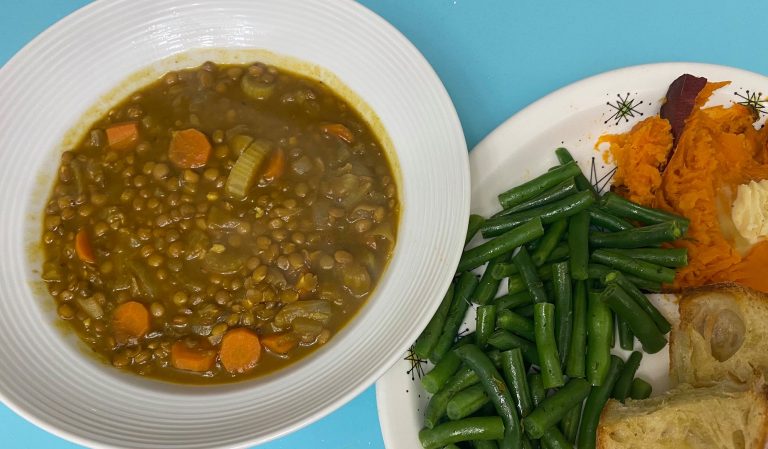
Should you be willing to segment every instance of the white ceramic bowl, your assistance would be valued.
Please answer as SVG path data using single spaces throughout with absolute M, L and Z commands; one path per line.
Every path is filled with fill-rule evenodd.
M 374 382 L 409 346 L 434 312 L 459 258 L 469 209 L 469 177 L 466 147 L 457 115 L 439 79 L 416 49 L 390 25 L 358 4 L 339 0 L 197 0 L 124 0 L 92 4 L 52 26 L 0 69 L 0 115 L 3 125 L 0 141 L 0 342 L 0 394 L 4 403 L 29 420 L 58 435 L 85 445 L 104 447 L 160 448 L 237 447 L 257 443 L 291 432 L 327 414 Z M 124 373 L 85 354 L 77 338 L 58 326 L 52 299 L 40 288 L 37 244 L 41 230 L 40 214 L 67 134 L 88 110 L 105 110 L 114 96 L 104 96 L 129 76 L 145 67 L 143 78 L 169 69 L 199 64 L 207 58 L 239 59 L 256 47 L 319 65 L 314 75 L 331 79 L 331 72 L 374 110 L 390 137 L 400 166 L 402 213 L 394 257 L 375 292 L 358 316 L 326 345 L 311 356 L 272 376 L 231 385 L 200 387 L 167 384 Z M 187 56 L 177 55 L 198 48 Z

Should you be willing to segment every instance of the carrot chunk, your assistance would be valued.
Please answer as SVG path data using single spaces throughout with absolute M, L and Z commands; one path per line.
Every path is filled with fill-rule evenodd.
M 284 173 L 286 162 L 284 148 L 278 148 L 273 151 L 271 156 L 266 165 L 264 173 L 264 178 L 269 181 L 273 181 L 281 177 Z
M 137 122 L 125 122 L 112 125 L 105 130 L 109 147 L 110 149 L 119 150 L 126 150 L 132 148 L 139 141 L 139 130 Z
M 345 126 L 341 124 L 337 123 L 327 124 L 322 126 L 322 131 L 327 134 L 337 137 L 346 142 L 350 144 L 354 142 L 354 136 L 351 130 Z
M 95 263 L 95 258 L 93 250 L 87 233 L 84 229 L 80 229 L 77 233 L 75 237 L 75 251 L 78 257 L 82 262 L 89 263 Z
M 120 345 L 134 339 L 138 339 L 144 336 L 150 330 L 150 316 L 146 306 L 137 301 L 129 301 L 119 305 L 113 312 L 112 317 L 112 326 L 115 339 Z
M 263 346 L 270 350 L 272 352 L 279 354 L 285 354 L 297 346 L 298 342 L 296 336 L 290 333 L 280 332 L 282 333 L 275 333 L 261 336 L 260 340 Z
M 222 339 L 219 351 L 219 359 L 223 367 L 230 373 L 242 373 L 253 369 L 259 361 L 261 353 L 261 346 L 259 338 L 254 332 L 244 328 L 237 328 L 227 332 Z
M 169 158 L 178 168 L 197 168 L 205 166 L 210 155 L 211 149 L 211 145 L 204 133 L 193 128 L 173 132 L 169 148 Z
M 215 363 L 216 355 L 216 351 L 201 340 L 198 345 L 192 347 L 184 341 L 180 340 L 174 343 L 171 347 L 171 363 L 173 367 L 177 369 L 195 372 L 203 372 L 211 370 Z

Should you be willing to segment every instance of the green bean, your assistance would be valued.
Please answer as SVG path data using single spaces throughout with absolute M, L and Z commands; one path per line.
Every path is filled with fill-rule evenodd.
M 557 427 L 553 427 L 544 434 L 541 439 L 542 444 L 548 449 L 573 449 L 573 445 L 568 441 L 562 433 Z
M 589 209 L 590 220 L 595 226 L 606 229 L 610 231 L 621 231 L 635 228 L 632 224 L 621 218 L 617 217 L 598 207 L 593 207 Z
M 516 411 L 515 406 L 507 386 L 490 359 L 475 345 L 470 344 L 456 349 L 455 351 L 465 364 L 474 370 L 478 376 L 487 394 L 493 403 L 497 412 L 501 417 L 504 423 L 504 434 L 501 443 L 501 449 L 521 448 L 521 431 L 519 418 Z
M 553 388 L 561 386 L 565 383 L 562 372 L 555 338 L 554 319 L 554 312 L 555 306 L 550 303 L 538 303 L 534 305 L 534 321 L 535 341 L 541 368 L 543 381 L 545 388 Z
M 632 331 L 642 345 L 644 350 L 651 354 L 658 352 L 666 346 L 667 342 L 663 335 L 659 330 L 649 315 L 616 283 L 610 283 L 600 295 L 600 300 L 604 303 L 619 316 L 626 320 Z
M 611 397 L 618 400 L 623 403 L 630 393 L 632 383 L 642 359 L 642 353 L 637 351 L 633 351 L 626 361 L 612 391 Z
M 465 272 L 460 275 L 455 292 L 453 300 L 443 327 L 442 333 L 435 344 L 431 353 L 430 360 L 434 363 L 438 363 L 443 356 L 449 351 L 455 339 L 462 322 L 470 304 L 469 298 L 479 282 L 473 273 L 469 272 Z
M 478 232 L 483 224 L 485 220 L 485 218 L 477 214 L 472 214 L 469 216 L 467 232 L 465 239 L 465 244 L 466 246 Z
M 534 311 L 534 304 L 531 304 L 524 306 L 513 309 L 512 311 L 525 318 L 533 319 Z
M 541 374 L 537 373 L 531 373 L 527 375 L 528 379 L 528 383 L 532 401 L 534 407 L 537 407 L 546 397 L 546 390 L 543 385 Z
M 452 351 L 448 351 L 434 367 L 431 371 L 422 377 L 421 382 L 424 389 L 430 394 L 434 394 L 440 390 L 450 378 L 454 375 L 461 365 L 460 359 Z M 458 347 L 475 341 L 475 333 L 470 335 L 460 338 L 453 347 Z
M 499 202 L 504 209 L 513 207 L 539 195 L 562 182 L 579 174 L 580 170 L 577 164 L 574 162 L 563 165 L 545 173 L 531 180 L 510 189 L 498 195 Z
M 443 449 L 461 449 L 460 447 L 455 444 L 451 443 L 451 444 L 445 446 Z
M 496 327 L 513 333 L 528 340 L 533 341 L 535 338 L 533 321 L 522 316 L 508 309 L 503 309 L 498 311 L 496 321 Z
M 491 440 L 501 439 L 505 433 L 505 425 L 501 418 L 497 417 L 471 417 L 456 421 L 449 421 L 431 429 L 427 428 L 423 429 L 419 432 L 419 439 L 424 449 L 435 449 L 442 448 L 449 444 L 463 441 L 478 440 L 482 439 Z
M 675 276 L 675 270 L 665 267 L 636 259 L 617 253 L 615 253 L 608 249 L 598 249 L 593 252 L 590 259 L 596 263 L 602 264 L 641 278 L 663 283 L 670 283 L 674 282 Z
M 495 305 L 480 305 L 476 311 L 476 326 L 477 342 L 478 346 L 483 347 L 487 345 L 488 338 L 495 329 L 496 321 L 496 315 L 497 313 Z
M 493 347 L 501 351 L 505 351 L 515 348 L 520 348 L 524 358 L 528 364 L 539 365 L 538 353 L 535 345 L 531 341 L 524 339 L 504 330 L 497 330 L 489 337 L 488 344 Z
M 575 443 L 580 422 L 583 403 L 579 403 L 566 413 L 561 422 L 561 429 L 566 440 L 570 443 Z
M 534 303 L 546 302 L 547 298 L 542 281 L 538 274 L 537 270 L 532 261 L 527 250 L 523 246 L 513 258 L 513 261 L 518 268 L 520 276 L 525 284 L 528 291 L 533 299 Z
M 491 274 L 494 279 L 501 280 L 520 273 L 514 262 L 503 262 L 505 263 L 500 263 L 494 266 Z M 556 246 L 550 254 L 545 263 L 553 263 L 568 259 L 570 254 L 570 250 L 566 242 L 562 242 Z M 543 264 L 540 266 L 547 266 Z
M 537 242 L 539 242 L 535 250 L 531 255 L 531 260 L 536 267 L 543 265 L 545 261 L 549 258 L 552 252 L 561 240 L 568 226 L 568 220 L 562 219 L 552 223 L 545 231 L 544 236 Z
M 633 275 L 625 273 L 622 273 L 624 277 L 638 288 L 644 290 L 652 292 L 661 292 L 661 283 L 639 278 Z M 590 279 L 596 279 L 604 282 L 606 274 L 616 270 L 604 265 L 590 263 L 588 267 Z
M 612 252 L 630 257 L 639 260 L 671 268 L 676 268 L 688 265 L 687 248 L 652 248 L 620 249 L 616 249 L 611 249 Z
M 524 279 L 521 274 L 513 276 L 508 277 L 508 293 L 511 294 L 519 293 L 519 292 L 527 290 L 527 285 Z M 545 281 L 550 280 L 552 276 L 551 265 L 544 265 L 538 268 L 536 272 L 541 280 L 541 281 Z
M 568 259 L 570 256 L 570 250 L 566 242 L 561 242 L 556 246 L 550 254 L 545 263 L 550 263 L 557 262 Z
M 544 388 L 540 374 L 530 374 L 528 377 L 528 381 L 534 406 L 539 406 L 546 397 L 546 391 Z M 564 439 L 560 431 L 557 427 L 553 426 L 545 432 L 541 439 L 542 447 L 545 449 L 551 448 L 550 444 L 556 444 Z M 533 439 L 532 442 L 537 442 L 538 440 Z
M 474 371 L 463 365 L 451 378 L 444 386 L 443 388 L 431 397 L 426 409 L 424 420 L 426 428 L 433 428 L 441 419 L 446 414 L 447 405 L 452 397 L 457 393 L 479 382 L 479 379 Z
M 590 217 L 588 211 L 582 211 L 570 218 L 568 228 L 568 245 L 570 249 L 570 259 L 569 257 L 571 276 L 577 280 L 586 280 L 588 276 L 589 248 L 589 237 Z
M 494 299 L 493 302 L 497 307 L 497 311 L 500 311 L 504 309 L 513 309 L 522 306 L 528 305 L 533 303 L 533 300 L 528 291 L 519 292 L 517 293 L 504 295 Z
M 616 356 L 611 356 L 609 368 L 606 375 L 605 380 L 602 385 L 594 387 L 589 394 L 585 403 L 583 412 L 576 446 L 580 449 L 595 449 L 596 441 L 596 432 L 602 410 L 609 398 L 623 365 L 622 360 Z
M 681 238 L 684 233 L 679 222 L 672 221 L 636 228 L 629 229 L 615 232 L 591 232 L 589 238 L 589 243 L 592 248 L 623 248 L 627 249 L 649 247 Z
M 632 350 L 634 347 L 634 335 L 631 329 L 626 321 L 617 315 L 615 319 L 617 326 L 620 347 L 625 350 Z
M 509 258 L 509 254 L 503 254 L 488 262 L 487 266 L 472 297 L 472 302 L 481 305 L 486 304 L 495 297 L 499 289 L 500 281 L 499 279 L 495 279 L 492 275 L 494 269 L 498 264 L 506 262 Z
M 604 284 L 617 283 L 638 305 L 644 311 L 649 315 L 661 333 L 665 334 L 671 330 L 671 325 L 669 322 L 650 301 L 647 296 L 640 291 L 625 275 L 617 271 L 611 271 L 604 276 Z
M 492 277 L 495 279 L 501 280 L 508 277 L 516 275 L 520 272 L 517 267 L 513 262 L 508 262 L 504 263 L 501 263 L 494 266 L 491 272 Z
M 427 359 L 440 336 L 454 297 L 455 284 L 451 283 L 440 305 L 425 329 L 416 341 L 413 348 L 413 352 L 421 359 Z
M 607 375 L 610 363 L 610 351 L 612 346 L 611 342 L 614 328 L 613 319 L 613 314 L 609 308 L 601 301 L 598 293 L 589 291 L 588 294 L 588 302 L 587 321 L 588 325 L 587 336 L 586 369 L 586 379 L 594 386 L 602 385 Z
M 566 374 L 571 378 L 585 378 L 585 357 L 587 334 L 587 304 L 586 281 L 575 281 L 573 291 L 573 323 L 569 349 L 567 354 L 565 366 Z
M 477 411 L 490 401 L 482 385 L 476 384 L 455 394 L 448 403 L 446 411 L 449 419 L 456 420 L 464 418 L 471 415 Z
M 588 382 L 583 379 L 577 378 L 572 379 L 554 394 L 543 399 L 529 415 L 523 419 L 523 426 L 528 436 L 534 439 L 541 438 L 548 429 L 552 428 L 574 407 L 582 402 L 590 393 L 591 388 Z
M 502 372 L 515 402 L 518 412 L 521 417 L 525 417 L 532 411 L 533 407 L 529 389 L 527 382 L 526 371 L 521 350 L 518 347 L 501 353 Z
M 636 203 L 630 201 L 612 192 L 608 192 L 600 199 L 601 207 L 613 214 L 624 218 L 633 219 L 646 224 L 655 224 L 673 221 L 680 223 L 684 233 L 690 223 L 687 218 L 658 209 L 647 208 Z
M 573 309 L 572 286 L 569 270 L 569 264 L 566 262 L 560 262 L 552 265 L 554 289 L 555 319 L 555 329 L 558 352 L 560 357 L 561 365 L 565 365 L 569 349 L 573 326 Z
M 635 378 L 632 382 L 630 390 L 630 398 L 634 400 L 641 400 L 650 397 L 652 391 L 652 387 L 649 383 L 644 380 L 640 378 Z
M 481 229 L 482 235 L 486 238 L 497 236 L 530 220 L 536 218 L 540 218 L 543 224 L 548 224 L 569 217 L 591 206 L 596 201 L 590 192 L 579 192 L 569 196 L 536 208 L 514 213 L 509 215 L 493 218 L 486 220 Z
M 495 218 L 500 216 L 504 216 L 538 207 L 566 197 L 578 192 L 578 190 L 573 178 L 569 178 L 560 183 L 537 196 L 518 205 L 510 208 L 505 209 L 493 215 L 491 218 Z
M 474 440 L 471 442 L 473 449 L 498 449 L 498 447 L 497 443 L 493 440 Z
M 584 191 L 590 191 L 597 198 L 597 193 L 593 185 L 589 181 L 580 169 L 579 174 L 575 175 L 575 182 L 579 190 Z M 555 150 L 556 157 L 557 157 L 560 164 L 564 165 L 575 161 L 569 151 L 565 147 L 560 147 Z
M 478 267 L 492 259 L 513 250 L 513 249 L 542 236 L 544 232 L 543 226 L 541 220 L 537 217 L 508 231 L 501 235 L 474 248 L 467 250 L 462 254 L 457 270 L 459 272 L 470 270 Z

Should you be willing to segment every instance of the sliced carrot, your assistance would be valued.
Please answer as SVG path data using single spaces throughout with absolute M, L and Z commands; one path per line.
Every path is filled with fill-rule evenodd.
M 327 134 L 332 135 L 341 139 L 350 144 L 354 142 L 354 136 L 350 129 L 345 126 L 341 124 L 337 123 L 327 124 L 322 126 L 322 131 Z
M 197 372 L 203 372 L 211 370 L 215 364 L 216 354 L 215 350 L 201 340 L 196 346 L 190 346 L 186 341 L 178 340 L 171 347 L 171 363 L 174 368 L 182 370 Z
M 259 361 L 261 353 L 261 345 L 258 336 L 253 332 L 244 328 L 237 328 L 228 331 L 222 339 L 219 351 L 219 359 L 223 367 L 230 373 L 242 373 L 253 369 Z
M 126 150 L 131 148 L 139 141 L 139 130 L 137 122 L 125 122 L 112 125 L 105 130 L 109 147 L 110 149 L 119 150 Z
M 278 148 L 272 152 L 272 154 L 265 167 L 264 176 L 268 181 L 272 181 L 277 179 L 281 177 L 284 172 L 286 163 L 285 157 L 285 153 L 283 148 Z
M 198 130 L 193 128 L 173 132 L 169 148 L 169 158 L 178 168 L 197 168 L 205 166 L 210 155 L 211 149 L 211 145 L 205 134 Z
M 143 337 L 150 330 L 150 314 L 145 305 L 137 301 L 129 301 L 119 305 L 113 312 L 112 317 L 112 323 L 113 333 L 116 341 L 121 344 Z
M 78 257 L 82 262 L 89 263 L 95 263 L 95 256 L 87 233 L 84 229 L 80 229 L 77 233 L 75 237 L 75 251 Z
M 298 340 L 296 336 L 290 333 L 283 332 L 279 333 L 276 333 L 264 335 L 260 337 L 261 344 L 272 352 L 279 354 L 285 354 L 297 346 Z

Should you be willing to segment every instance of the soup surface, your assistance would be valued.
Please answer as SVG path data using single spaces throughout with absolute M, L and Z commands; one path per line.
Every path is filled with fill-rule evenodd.
M 86 344 L 113 365 L 142 375 L 178 382 L 223 382 L 267 373 L 291 363 L 327 342 L 355 313 L 371 293 L 390 259 L 397 231 L 399 204 L 393 171 L 375 135 L 353 108 L 322 83 L 260 63 L 245 66 L 219 65 L 209 62 L 197 68 L 170 73 L 130 96 L 97 121 L 76 148 L 63 153 L 52 192 L 45 206 L 42 241 L 44 250 L 43 279 L 56 302 L 59 317 L 68 322 Z

